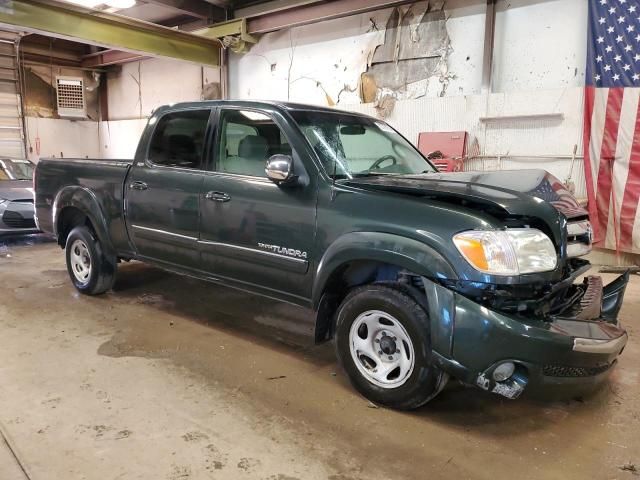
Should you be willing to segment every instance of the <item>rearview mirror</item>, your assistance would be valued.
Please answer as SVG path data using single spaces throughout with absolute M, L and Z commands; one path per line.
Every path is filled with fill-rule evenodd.
M 285 184 L 291 182 L 295 177 L 293 174 L 293 160 L 290 155 L 277 154 L 270 157 L 266 162 L 265 171 L 268 178 L 277 184 Z
M 352 125 L 348 125 L 340 127 L 340 134 L 345 135 L 364 135 L 366 132 L 365 128 L 363 125 L 353 124 Z

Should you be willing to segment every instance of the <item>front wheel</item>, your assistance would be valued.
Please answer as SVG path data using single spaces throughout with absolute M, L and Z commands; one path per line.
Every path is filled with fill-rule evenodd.
M 373 284 L 358 288 L 349 294 L 339 307 L 336 328 L 336 346 L 338 358 L 355 388 L 368 399 L 376 403 L 394 408 L 407 410 L 417 408 L 430 400 L 440 392 L 448 380 L 448 375 L 431 363 L 430 332 L 428 316 L 422 307 L 398 286 Z
M 97 295 L 103 293 L 112 288 L 114 283 L 117 265 L 116 258 L 105 253 L 101 245 L 89 228 L 85 226 L 78 226 L 71 231 L 66 241 L 66 260 L 68 273 L 76 289 L 86 295 Z

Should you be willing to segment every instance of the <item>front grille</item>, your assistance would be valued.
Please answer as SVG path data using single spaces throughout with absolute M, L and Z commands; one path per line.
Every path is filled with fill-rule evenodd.
M 551 377 L 589 377 L 598 375 L 608 370 L 613 364 L 612 362 L 611 364 L 607 364 L 596 367 L 573 367 L 553 365 L 545 365 L 543 368 L 543 375 Z
M 33 218 L 24 218 L 19 212 L 9 211 L 5 211 L 2 218 L 4 224 L 10 228 L 23 229 L 32 228 L 36 228 L 35 221 Z
M 591 251 L 592 243 L 592 228 L 590 222 L 585 220 L 578 222 L 570 222 L 567 226 L 567 257 L 572 258 L 578 257 L 588 253 Z

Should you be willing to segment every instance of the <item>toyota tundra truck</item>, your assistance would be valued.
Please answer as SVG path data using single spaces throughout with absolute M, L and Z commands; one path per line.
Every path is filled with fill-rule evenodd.
M 42 159 L 35 173 L 36 211 L 39 229 L 55 234 L 64 251 L 70 280 L 79 292 L 97 296 L 113 286 L 118 264 L 134 259 L 190 276 L 306 308 L 315 319 L 315 342 L 334 341 L 338 358 L 354 387 L 372 402 L 398 409 L 414 409 L 438 395 L 450 377 L 512 400 L 526 391 L 565 390 L 571 395 L 596 388 L 608 377 L 628 339 L 617 319 L 628 278 L 626 273 L 605 287 L 598 276 L 584 276 L 591 265 L 582 257 L 591 250 L 592 232 L 587 213 L 556 178 L 543 170 L 441 173 L 414 146 L 387 123 L 365 115 L 291 103 L 238 101 L 180 103 L 160 108 L 149 118 L 133 160 Z

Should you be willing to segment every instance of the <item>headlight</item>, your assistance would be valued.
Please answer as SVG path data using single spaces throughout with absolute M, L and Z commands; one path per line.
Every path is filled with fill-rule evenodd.
M 550 271 L 556 269 L 557 261 L 555 249 L 549 237 L 539 230 L 527 228 L 520 229 L 509 229 L 501 231 L 486 231 L 478 230 L 463 232 L 453 237 L 454 244 L 467 261 L 476 269 L 482 272 L 497 275 L 515 275 L 538 272 Z

